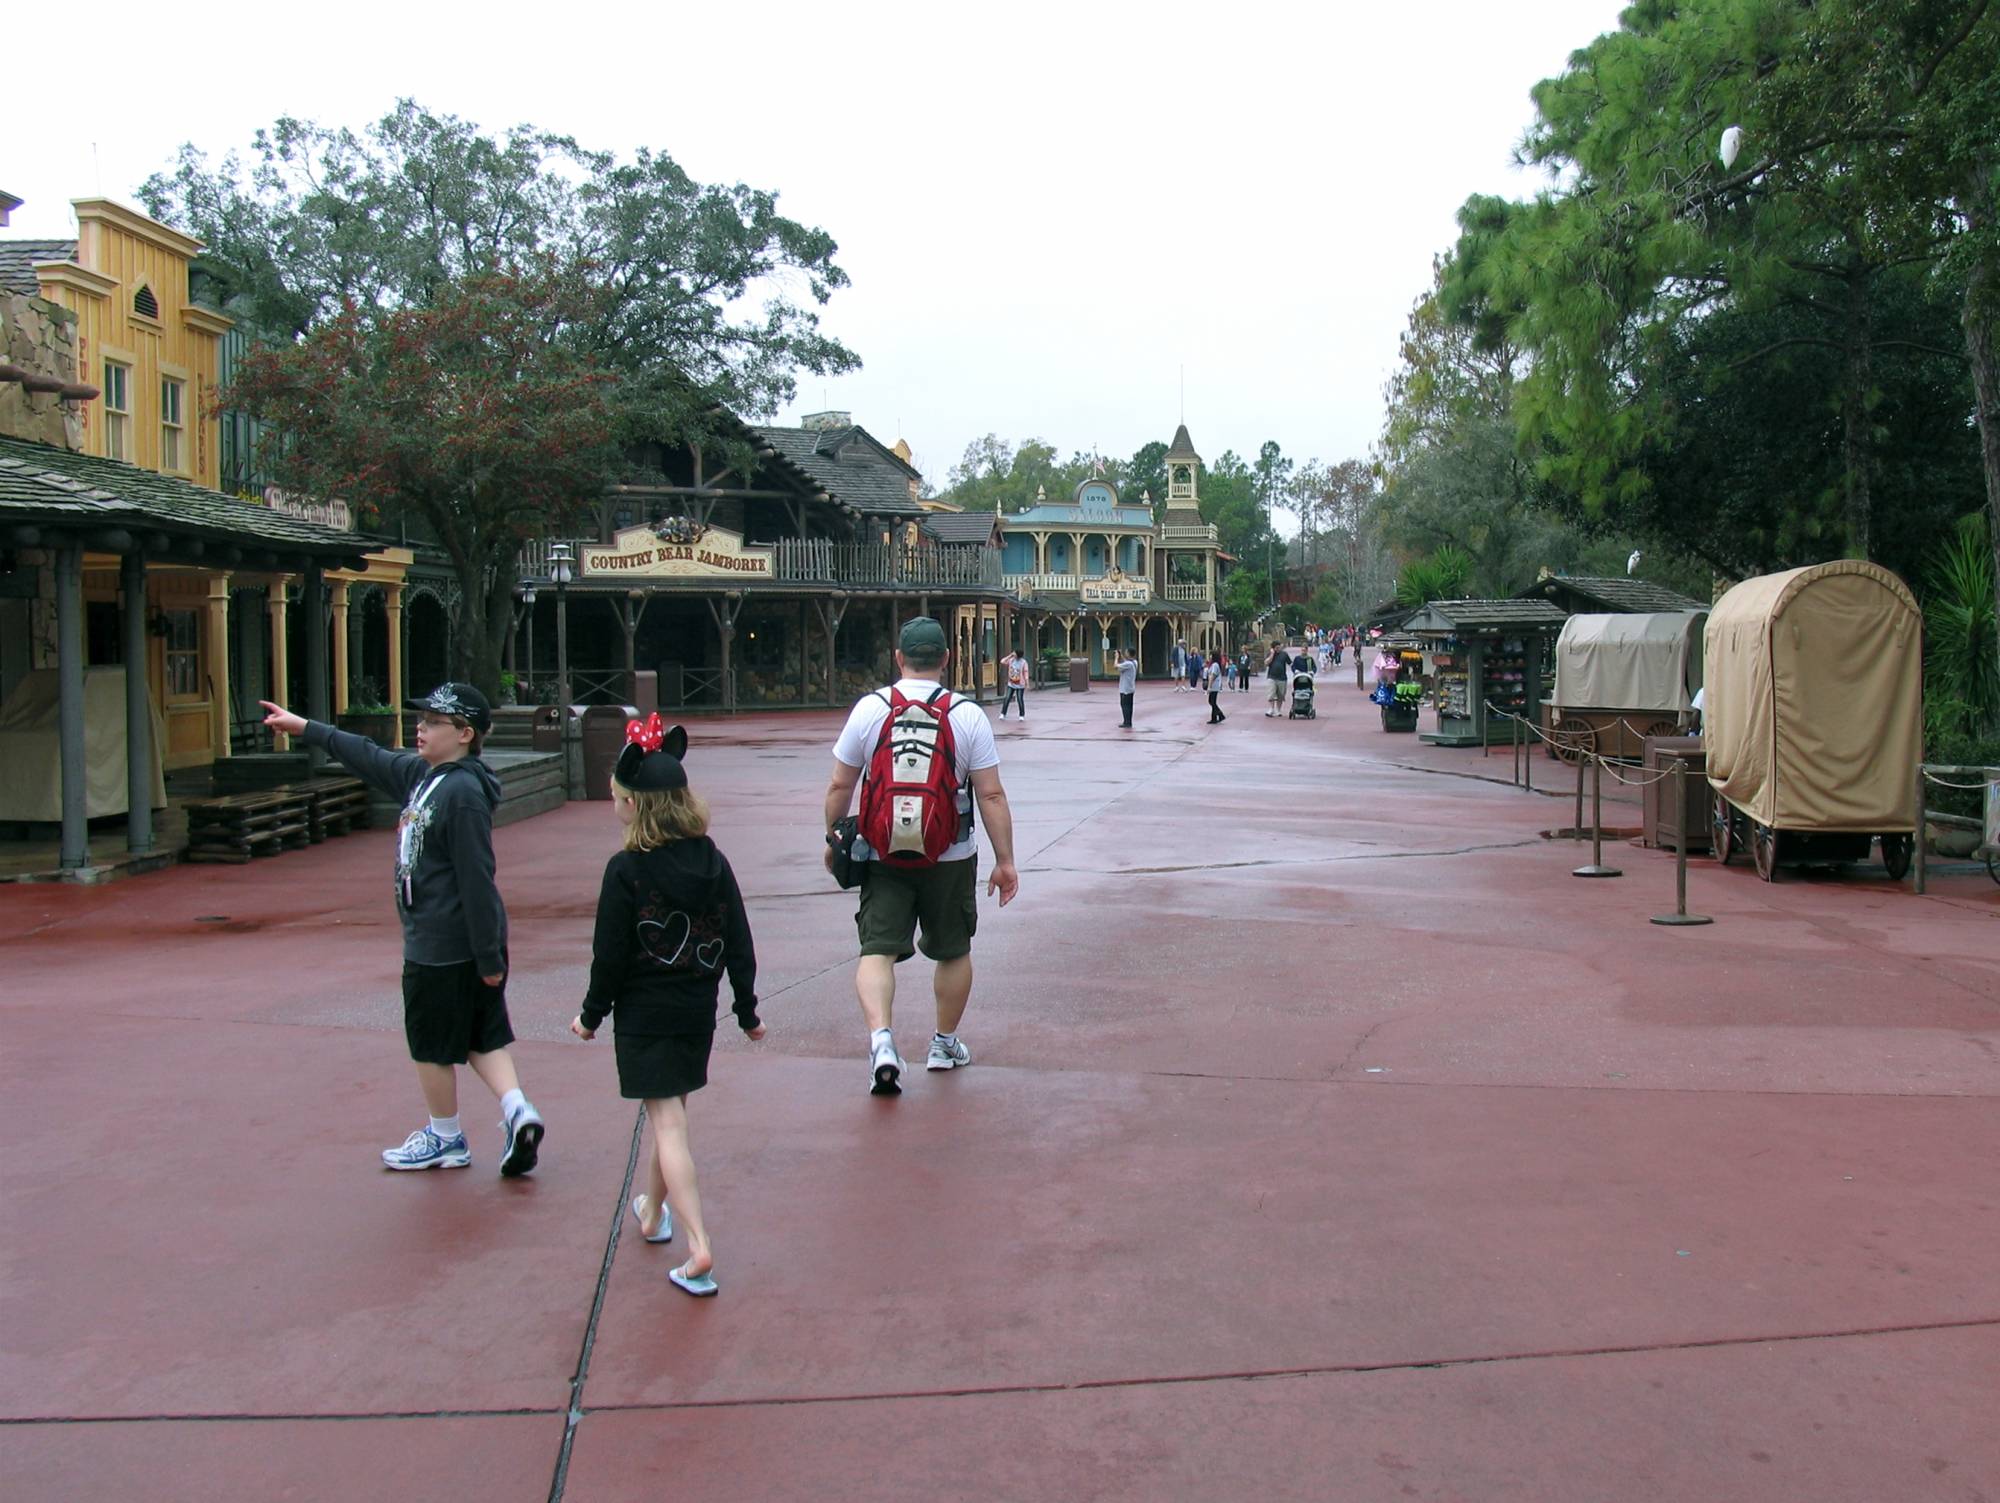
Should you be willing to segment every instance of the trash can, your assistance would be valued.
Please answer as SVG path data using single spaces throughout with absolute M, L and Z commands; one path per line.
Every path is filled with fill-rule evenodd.
M 1706 776 L 1706 745 L 1703 738 L 1688 736 L 1648 736 L 1643 743 L 1643 766 L 1646 779 L 1642 796 L 1642 842 L 1647 847 L 1677 849 L 1684 843 L 1689 852 L 1707 852 L 1712 848 L 1713 794 Z M 1675 799 L 1675 763 L 1684 764 L 1680 800 Z
M 626 741 L 626 724 L 634 715 L 629 706 L 593 706 L 583 708 L 580 718 L 580 734 L 584 796 L 590 800 L 609 800 L 611 796 L 611 780 L 617 759 Z
M 530 730 L 530 749 L 537 754 L 560 754 L 562 750 L 562 731 L 561 714 L 557 705 L 540 706 L 535 710 Z
M 1089 688 L 1090 670 L 1088 657 L 1071 657 L 1069 664 L 1069 688 L 1071 692 L 1087 692 Z

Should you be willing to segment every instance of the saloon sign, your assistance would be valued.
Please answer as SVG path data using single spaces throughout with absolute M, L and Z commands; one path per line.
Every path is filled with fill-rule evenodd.
M 710 577 L 770 578 L 772 574 L 770 549 L 743 543 L 741 535 L 713 525 L 704 529 L 696 542 L 666 541 L 652 525 L 623 529 L 610 546 L 586 546 L 580 551 L 583 576 L 650 578 Z

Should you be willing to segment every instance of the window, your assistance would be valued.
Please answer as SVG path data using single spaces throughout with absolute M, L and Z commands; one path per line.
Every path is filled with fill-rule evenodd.
M 129 383 L 130 366 L 106 360 L 104 385 L 102 397 L 105 420 L 106 451 L 108 458 L 124 460 L 129 458 L 129 424 L 130 420 Z
M 199 698 L 201 693 L 200 674 L 200 627 L 198 613 L 194 610 L 169 609 L 163 612 L 165 630 L 164 645 L 164 676 L 167 696 L 175 698 Z
M 161 469 L 176 474 L 183 470 L 184 436 L 183 411 L 185 383 L 177 379 L 161 378 Z

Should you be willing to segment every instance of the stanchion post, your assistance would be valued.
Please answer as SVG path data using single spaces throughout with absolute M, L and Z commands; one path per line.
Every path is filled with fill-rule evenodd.
M 1533 792 L 1532 770 L 1533 764 L 1532 759 L 1536 746 L 1537 738 L 1530 734 L 1527 723 L 1522 717 L 1517 717 L 1517 728 L 1521 731 L 1523 742 L 1523 771 L 1524 785 L 1528 791 Z
M 1687 850 L 1689 835 L 1686 824 L 1685 759 L 1677 756 L 1674 760 L 1674 794 L 1679 812 L 1676 822 L 1681 829 L 1676 852 L 1676 909 L 1673 914 L 1653 916 L 1649 922 L 1664 926 L 1698 926 L 1713 923 L 1711 916 L 1690 915 L 1687 910 Z
M 1592 857 L 1590 863 L 1573 871 L 1573 876 L 1589 878 L 1612 878 L 1622 876 L 1621 869 L 1607 867 L 1602 864 L 1601 840 L 1602 834 L 1601 811 L 1601 782 L 1602 758 L 1593 754 L 1591 758 L 1592 774 Z
M 1588 755 L 1579 745 L 1577 749 L 1577 782 L 1575 798 L 1575 811 L 1573 827 L 1573 839 L 1577 842 L 1581 842 L 1583 835 L 1583 796 L 1585 767 Z

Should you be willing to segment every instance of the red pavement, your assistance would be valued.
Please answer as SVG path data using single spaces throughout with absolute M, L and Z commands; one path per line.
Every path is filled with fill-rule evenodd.
M 754 1047 L 727 1029 L 692 1121 L 723 1295 L 697 1304 L 665 1284 L 674 1249 L 645 1246 L 621 1220 L 635 1111 L 617 1098 L 610 1050 L 565 1035 L 582 986 L 598 872 L 614 842 L 608 805 L 577 805 L 499 832 L 523 1075 L 551 1128 L 537 1175 L 501 1183 L 491 1101 L 467 1080 L 473 1171 L 396 1177 L 372 1167 L 421 1115 L 401 1043 L 385 832 L 238 869 L 186 868 L 96 889 L 0 889 L 1 1086 L 15 1143 L 0 1172 L 0 1493 L 9 1499 L 1402 1499 L 1970 1499 L 2000 1494 L 2000 1203 L 1998 887 L 1962 868 L 1920 900 L 1873 868 L 1776 884 L 1694 861 L 1689 902 L 1717 924 L 1675 932 L 1645 922 L 1672 905 L 1672 858 L 1615 844 L 1620 881 L 1575 881 L 1568 801 L 1512 788 L 1508 760 L 1387 737 L 1351 683 L 1325 687 L 1318 723 L 1268 721 L 1248 695 L 1211 731 L 1204 700 L 1145 685 L 1135 733 L 1118 732 L 1114 694 L 1037 694 L 1028 728 L 1001 728 L 1024 880 L 1015 906 L 982 905 L 970 1072 L 913 1078 L 900 1101 L 870 1099 L 850 976 L 853 904 L 818 869 L 817 811 L 835 716 L 698 722 L 691 768 L 749 895 L 771 1037 Z M 898 1039 L 917 1055 L 928 1027 L 926 966 L 906 966 Z

